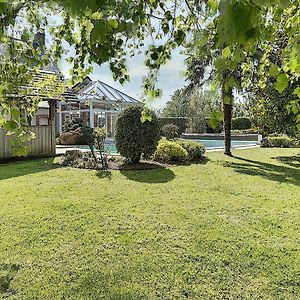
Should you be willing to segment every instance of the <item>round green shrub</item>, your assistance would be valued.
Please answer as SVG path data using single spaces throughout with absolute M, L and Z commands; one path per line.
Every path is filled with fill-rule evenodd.
M 120 114 L 117 120 L 116 127 L 115 141 L 118 152 L 132 162 L 137 162 L 142 158 L 140 157 L 148 158 L 155 152 L 160 136 L 160 128 L 158 119 L 153 111 L 149 110 L 145 110 L 141 107 L 132 106 L 127 108 L 122 112 Z
M 202 159 L 205 152 L 205 146 L 202 144 L 198 142 L 190 141 L 178 140 L 180 141 L 175 141 L 187 151 L 189 160 L 193 161 L 196 160 Z
M 179 127 L 177 125 L 173 124 L 167 124 L 162 127 L 162 132 L 163 136 L 170 140 L 173 139 L 174 139 L 179 136 Z
M 184 161 L 189 158 L 188 157 L 188 152 L 181 146 L 177 143 L 173 141 L 169 141 L 165 139 L 162 139 L 159 143 L 155 152 L 153 156 L 153 159 L 157 161 L 168 162 L 177 162 Z

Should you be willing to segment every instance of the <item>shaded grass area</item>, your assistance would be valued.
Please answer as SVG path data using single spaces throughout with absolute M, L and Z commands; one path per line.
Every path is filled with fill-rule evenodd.
M 171 169 L 104 171 L 94 171 L 55 167 L 51 159 L 45 159 L 0 165 L 0 298 L 9 299 L 298 299 L 300 294 L 300 187 L 300 177 L 296 149 L 251 149 L 234 151 L 235 158 L 229 158 L 220 153 L 208 153 L 208 163 L 188 166 L 179 166 Z

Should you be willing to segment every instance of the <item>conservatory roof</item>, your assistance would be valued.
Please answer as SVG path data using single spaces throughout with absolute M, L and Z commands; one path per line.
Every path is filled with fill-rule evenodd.
M 80 101 L 97 100 L 112 102 L 116 102 L 120 103 L 120 102 L 128 104 L 142 104 L 141 102 L 134 98 L 118 90 L 99 80 L 93 81 L 87 76 L 82 82 L 74 86 L 73 90 L 78 93 L 78 98 Z

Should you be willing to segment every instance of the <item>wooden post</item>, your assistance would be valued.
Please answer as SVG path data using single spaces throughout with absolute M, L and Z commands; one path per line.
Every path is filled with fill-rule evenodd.
M 90 128 L 94 128 L 94 115 L 93 102 L 94 101 L 90 100 Z
M 61 103 L 59 103 L 58 106 L 59 106 L 58 115 L 58 132 L 61 133 L 62 133 L 62 111 L 61 113 L 62 109 Z
M 49 105 L 49 124 L 51 127 L 51 142 L 50 140 L 51 146 L 51 153 L 54 157 L 56 154 L 56 149 L 55 132 L 55 120 L 56 104 L 56 100 L 50 100 L 48 101 Z

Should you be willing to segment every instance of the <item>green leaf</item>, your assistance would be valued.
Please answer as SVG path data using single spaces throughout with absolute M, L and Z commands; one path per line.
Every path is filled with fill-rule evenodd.
M 282 73 L 277 76 L 277 80 L 274 86 L 276 90 L 280 93 L 281 93 L 288 87 L 289 81 L 287 75 L 284 73 Z
M 176 44 L 180 46 L 184 41 L 186 36 L 185 32 L 183 30 L 179 30 L 175 32 L 174 35 L 174 39 L 176 43 Z
M 11 110 L 11 115 L 14 120 L 18 120 L 20 117 L 20 112 L 18 108 L 13 107 Z
M 294 90 L 293 94 L 298 96 L 300 99 L 300 87 L 298 87 Z
M 222 53 L 222 57 L 224 58 L 228 58 L 231 54 L 231 51 L 229 47 L 225 47 L 227 48 L 223 49 Z
M 280 0 L 279 5 L 280 3 L 280 7 L 284 9 L 288 7 L 290 3 L 290 0 Z
M 6 122 L 5 122 L 3 126 L 6 130 L 12 131 L 16 130 L 18 126 L 17 122 L 13 121 L 14 120 L 10 120 Z
M 272 76 L 276 76 L 280 73 L 280 69 L 277 65 L 273 64 L 269 70 L 269 75 Z
M 16 146 L 18 147 L 13 147 L 12 150 L 12 154 L 15 156 L 27 156 L 29 152 L 29 148 L 30 150 L 29 146 Z
M 223 119 L 223 113 L 220 111 L 213 111 L 210 116 L 210 124 L 213 129 L 217 128 L 219 126 Z
M 5 124 L 6 120 L 5 118 L 0 117 L 0 127 L 1 127 Z
M 212 13 L 216 13 L 218 9 L 218 7 L 219 5 L 217 0 L 208 0 L 207 3 L 208 6 Z
M 114 19 L 112 19 L 108 21 L 108 24 L 111 28 L 116 29 L 118 28 L 118 21 Z
M 292 111 L 295 115 L 296 114 L 298 113 L 298 107 L 296 105 L 292 105 Z
M 151 122 L 152 120 L 152 115 L 150 111 L 151 110 L 145 109 L 144 109 L 141 114 L 141 122 L 143 123 L 147 121 Z

